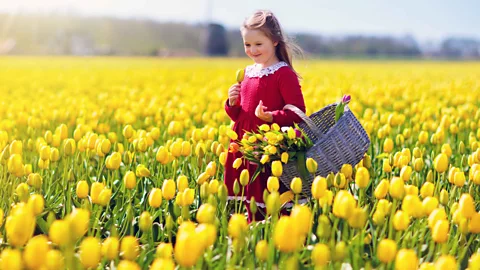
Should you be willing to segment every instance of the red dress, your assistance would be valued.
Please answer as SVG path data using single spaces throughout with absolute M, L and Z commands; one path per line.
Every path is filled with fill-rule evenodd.
M 283 61 L 266 68 L 260 69 L 255 65 L 248 66 L 245 70 L 245 77 L 241 84 L 240 97 L 240 105 L 229 106 L 227 98 L 225 105 L 226 112 L 234 122 L 233 130 L 237 133 L 240 141 L 245 131 L 257 131 L 259 126 L 267 123 L 255 116 L 255 110 L 261 100 L 266 108 L 265 111 L 271 112 L 273 116 L 273 122 L 268 124 L 276 123 L 281 126 L 291 126 L 302 121 L 295 113 L 289 110 L 282 110 L 286 104 L 293 104 L 305 113 L 305 105 L 298 78 L 292 69 L 284 62 Z M 249 171 L 252 177 L 257 166 L 251 163 L 244 162 L 240 168 L 235 169 L 231 166 L 236 158 L 242 157 L 241 152 L 233 153 L 228 152 L 225 167 L 224 180 L 228 189 L 229 199 L 235 199 L 240 200 L 241 192 L 236 198 L 233 191 L 234 181 L 239 178 L 241 171 L 246 167 Z M 267 165 L 266 170 L 257 177 L 254 182 L 245 187 L 244 196 L 249 215 L 249 221 L 252 217 L 249 208 L 250 198 L 254 197 L 258 207 L 263 212 L 265 212 L 265 206 L 263 198 L 263 193 L 266 188 L 268 177 L 272 175 Z M 262 213 L 257 213 L 256 220 L 263 219 Z M 279 191 L 284 191 L 289 190 L 285 187 Z

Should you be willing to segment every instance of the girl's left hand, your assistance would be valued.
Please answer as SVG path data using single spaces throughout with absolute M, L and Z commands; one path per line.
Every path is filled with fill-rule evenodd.
M 266 108 L 267 107 L 263 106 L 263 103 L 261 99 L 260 101 L 257 107 L 256 106 L 255 114 L 258 118 L 262 120 L 267 122 L 271 122 L 273 121 L 273 117 L 271 113 L 272 112 L 266 112 L 264 111 Z

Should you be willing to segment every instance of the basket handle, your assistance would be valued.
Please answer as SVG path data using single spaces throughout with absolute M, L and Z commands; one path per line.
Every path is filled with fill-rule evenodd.
M 309 127 L 314 133 L 317 138 L 321 138 L 322 134 L 316 126 L 314 122 L 302 111 L 297 107 L 293 105 L 289 104 L 288 104 L 283 107 L 284 110 L 290 110 L 297 114 Z

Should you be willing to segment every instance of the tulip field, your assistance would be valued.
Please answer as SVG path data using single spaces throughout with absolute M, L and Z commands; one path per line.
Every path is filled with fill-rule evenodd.
M 223 180 L 224 165 L 231 139 L 236 137 L 230 120 L 224 109 L 228 88 L 236 82 L 236 70 L 252 63 L 246 59 L 69 58 L 65 57 L 0 57 L 0 269 L 369 269 L 480 269 L 480 63 L 470 62 L 304 60 L 294 63 L 299 73 L 308 116 L 347 95 L 351 95 L 349 106 L 366 131 L 372 143 L 360 164 L 345 164 L 340 171 L 316 178 L 311 187 L 312 197 L 300 201 L 301 178 L 296 178 L 287 193 L 278 194 L 278 177 L 271 177 L 264 195 L 266 208 L 229 199 Z M 266 212 L 266 220 L 247 222 L 247 209 Z M 276 162 L 274 171 L 277 176 L 282 175 L 282 162 Z M 247 179 L 237 184 L 239 200 Z M 308 172 L 315 171 L 316 164 L 307 159 Z

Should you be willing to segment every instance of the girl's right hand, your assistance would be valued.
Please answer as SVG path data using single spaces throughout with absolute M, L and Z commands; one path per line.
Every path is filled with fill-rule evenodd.
M 229 104 L 230 106 L 234 106 L 236 103 L 240 95 L 240 84 L 238 83 L 233 85 L 229 88 L 228 94 Z

